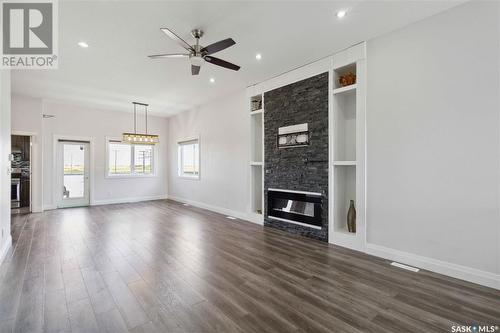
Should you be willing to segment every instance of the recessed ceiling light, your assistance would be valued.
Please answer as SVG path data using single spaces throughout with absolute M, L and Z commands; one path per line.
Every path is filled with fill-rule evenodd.
M 257 53 L 255 57 L 257 60 L 261 60 L 262 59 L 262 55 L 259 53 Z
M 337 18 L 341 18 L 345 17 L 346 13 L 346 11 L 345 10 L 341 10 L 336 13 Z
M 82 47 L 83 48 L 88 48 L 89 46 L 86 42 L 82 41 L 80 42 L 78 42 L 78 46 Z
M 214 78 L 210 78 L 209 82 L 210 80 L 210 83 L 215 83 L 215 79 Z

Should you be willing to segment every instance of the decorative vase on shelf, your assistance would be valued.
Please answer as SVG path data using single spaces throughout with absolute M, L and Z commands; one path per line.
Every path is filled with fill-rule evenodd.
M 354 204 L 354 200 L 350 200 L 350 204 L 349 209 L 347 215 L 347 223 L 348 231 L 352 233 L 355 233 L 356 231 L 356 210 Z

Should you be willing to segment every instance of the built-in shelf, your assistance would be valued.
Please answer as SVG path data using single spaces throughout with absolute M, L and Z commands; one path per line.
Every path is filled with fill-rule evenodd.
M 336 166 L 353 166 L 357 165 L 357 162 L 355 161 L 335 161 L 332 163 Z
M 353 84 L 343 87 L 337 88 L 333 90 L 333 94 L 336 95 L 353 91 L 355 91 L 357 87 L 357 84 Z
M 351 200 L 355 200 L 355 207 L 357 210 L 356 197 L 356 165 L 340 165 L 334 167 L 334 196 L 335 200 L 334 205 L 334 227 L 335 231 L 347 231 L 347 214 Z
M 339 233 L 343 235 L 354 237 L 356 236 L 356 233 L 349 232 L 347 228 L 348 227 L 341 227 L 343 228 L 338 228 L 337 227 L 336 232 Z
M 251 149 L 251 161 L 263 161 L 263 113 L 261 113 L 251 117 L 251 144 L 252 142 Z
M 248 95 L 250 98 L 249 104 L 250 122 L 250 132 L 251 136 L 250 145 L 250 150 L 251 154 L 250 159 L 250 205 L 249 216 L 252 221 L 261 224 L 263 223 L 263 211 L 264 193 L 263 188 L 264 180 L 263 176 L 264 136 L 264 98 L 263 94 L 258 94 L 254 91 Z
M 354 62 L 334 69 L 333 73 L 334 75 L 333 80 L 334 78 L 334 91 L 338 89 L 342 89 L 346 87 L 342 87 L 339 81 L 339 78 L 344 75 L 351 73 L 355 75 L 357 75 L 357 70 L 356 63 Z M 351 85 L 347 87 L 351 87 L 354 85 Z
M 252 212 L 256 213 L 263 210 L 263 168 L 259 166 L 252 166 L 251 169 L 251 208 Z
M 333 208 L 330 220 L 329 241 L 337 245 L 364 252 L 366 244 L 365 203 L 364 199 L 365 193 L 365 100 L 366 46 L 364 42 L 333 55 L 333 67 L 331 73 L 332 84 L 331 96 L 331 119 L 329 129 L 332 134 L 330 138 L 332 160 L 330 171 L 331 186 L 329 191 L 331 203 Z M 356 232 L 349 232 L 347 225 L 347 216 L 352 199 L 356 210 Z M 344 87 L 339 80 L 343 75 L 351 73 L 356 75 L 355 83 Z
M 347 161 L 356 160 L 356 134 L 357 130 L 356 111 L 356 97 L 355 90 L 351 90 L 342 94 L 333 95 L 333 115 L 334 121 L 333 125 L 334 145 L 334 161 Z
M 250 111 L 253 112 L 258 110 L 262 110 L 263 106 L 263 98 L 262 94 L 257 94 L 259 95 L 252 96 L 250 99 Z

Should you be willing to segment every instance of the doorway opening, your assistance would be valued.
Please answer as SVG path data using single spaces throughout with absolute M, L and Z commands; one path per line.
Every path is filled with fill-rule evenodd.
M 32 178 L 32 137 L 27 135 L 11 135 L 11 207 L 11 214 L 21 214 L 30 213 L 32 210 Z

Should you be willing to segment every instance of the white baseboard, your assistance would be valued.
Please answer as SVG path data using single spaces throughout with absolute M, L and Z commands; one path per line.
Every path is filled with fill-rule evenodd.
M 34 213 L 38 213 L 43 212 L 44 208 L 43 208 L 40 206 L 33 206 L 32 208 L 32 212 Z
M 9 235 L 5 243 L 0 250 L 0 264 L 2 263 L 10 249 L 12 245 L 12 239 L 11 235 Z
M 250 218 L 248 214 L 243 212 L 236 211 L 220 207 L 204 203 L 187 199 L 174 196 L 168 196 L 168 199 L 179 202 L 184 203 L 200 208 L 212 211 L 223 215 L 236 217 L 236 218 L 257 224 L 262 225 L 262 223 L 260 223 L 254 219 Z
M 52 210 L 57 209 L 57 206 L 52 204 L 46 204 L 44 205 L 43 206 L 43 211 Z
M 94 206 L 105 205 L 114 204 L 130 203 L 146 201 L 159 200 L 163 200 L 167 199 L 168 196 L 165 194 L 162 195 L 133 197 L 123 198 L 113 199 L 95 200 L 89 205 Z
M 370 243 L 366 244 L 366 253 L 376 256 L 424 269 L 441 274 L 500 290 L 500 275 L 452 263 L 418 255 L 378 245 Z

